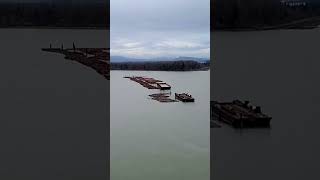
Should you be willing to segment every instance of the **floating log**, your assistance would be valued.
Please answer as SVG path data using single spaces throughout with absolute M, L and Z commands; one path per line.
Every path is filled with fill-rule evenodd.
M 175 100 L 170 98 L 170 93 L 155 93 L 157 94 L 152 94 L 148 96 L 152 97 L 153 100 L 156 100 L 160 102 L 178 102 Z
M 158 93 L 149 95 L 151 97 L 170 97 L 170 94 L 168 93 Z
M 154 97 L 151 99 L 156 100 L 160 102 L 179 102 L 177 100 L 171 99 L 168 97 Z

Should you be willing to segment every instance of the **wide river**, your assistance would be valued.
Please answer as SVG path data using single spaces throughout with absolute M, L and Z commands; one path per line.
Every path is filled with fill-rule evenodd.
M 210 148 L 209 144 L 210 132 L 209 121 L 210 71 L 188 72 L 171 72 L 139 71 L 111 71 L 111 120 L 110 124 L 111 128 L 111 180 L 123 180 L 127 179 L 134 180 L 175 180 L 179 179 L 188 180 L 208 180 L 210 173 Z M 175 92 L 187 92 L 193 95 L 195 99 L 195 103 L 184 103 L 180 102 L 170 103 L 162 103 L 149 99 L 148 95 L 159 91 L 157 90 L 150 90 L 143 87 L 139 84 L 128 79 L 122 78 L 125 76 L 147 76 L 162 80 L 168 83 L 172 86 L 173 99 Z
M 72 41 L 79 47 L 108 47 L 108 31 L 102 30 L 81 30 L 43 29 L 39 30 L 33 29 L 0 29 L 0 47 L 1 51 L 0 70 L 0 120 L 0 179 L 9 179 L 58 180 L 65 179 L 104 180 L 108 178 L 107 167 L 108 150 L 107 146 L 108 140 L 107 136 L 109 112 L 109 82 L 91 69 L 75 62 L 66 61 L 62 55 L 42 52 L 40 48 L 49 47 L 50 42 L 55 47 L 60 47 L 62 43 L 68 48 L 72 47 Z
M 211 100 L 227 101 L 235 99 L 250 100 L 255 104 L 262 106 L 262 111 L 273 117 L 271 129 L 253 129 L 235 130 L 227 126 L 211 130 L 212 166 L 212 180 L 238 180 L 242 179 L 253 180 L 288 179 L 292 180 L 309 179 L 319 179 L 320 145 L 319 137 L 320 117 L 320 87 L 319 83 L 320 71 L 320 51 L 319 47 L 320 37 L 320 28 L 311 30 L 287 30 L 252 32 L 213 32 L 213 67 L 211 75 Z

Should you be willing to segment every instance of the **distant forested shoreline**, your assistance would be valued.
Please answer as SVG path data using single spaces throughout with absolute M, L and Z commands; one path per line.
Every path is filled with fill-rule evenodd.
M 216 0 L 211 2 L 211 31 L 215 30 L 226 31 L 253 31 L 262 30 L 285 29 L 301 29 L 316 28 L 320 23 L 320 4 L 316 2 L 318 1 L 294 0 L 223 0 Z
M 111 62 L 111 70 L 133 70 L 154 71 L 205 71 L 210 69 L 210 63 L 209 61 L 205 62 L 189 61 L 145 61 L 143 62 Z
M 89 29 L 110 29 L 110 12 L 109 10 L 110 6 L 108 1 L 102 1 L 99 3 L 52 3 L 44 2 L 36 3 L 0 2 L 0 28 L 56 28 Z
M 320 23 L 320 4 L 315 1 L 295 0 L 215 0 L 211 2 L 211 30 L 236 31 L 250 31 L 274 29 L 285 29 L 298 28 L 302 29 L 309 28 L 316 28 Z M 89 28 L 96 29 L 110 29 L 110 2 L 101 0 L 92 2 L 82 3 L 74 1 L 68 3 L 63 1 L 33 2 L 24 3 L 23 1 L 19 2 L 0 2 L 0 28 L 47 28 L 68 28 L 85 29 Z M 302 6 L 287 6 L 281 2 L 290 2 L 307 3 Z

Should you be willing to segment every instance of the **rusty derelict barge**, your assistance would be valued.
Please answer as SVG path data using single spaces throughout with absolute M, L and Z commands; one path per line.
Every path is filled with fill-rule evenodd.
M 257 127 L 266 127 L 266 128 L 270 127 L 270 122 L 272 118 L 266 115 L 261 112 L 261 108 L 258 106 L 254 106 L 250 105 L 249 101 L 247 101 L 243 102 L 239 100 L 236 100 L 232 102 L 226 102 L 220 103 L 222 102 L 211 101 L 211 115 L 212 115 L 214 119 L 224 122 L 231 125 L 236 128 Z
M 179 100 L 183 102 L 194 102 L 195 100 L 194 99 L 190 94 L 184 93 L 181 94 L 175 93 L 175 99 Z
M 50 43 L 50 48 L 44 48 L 42 49 L 43 51 L 56 53 L 64 54 L 66 59 L 78 62 L 93 69 L 98 73 L 103 76 L 107 79 L 110 80 L 110 57 L 109 59 L 110 53 L 110 49 L 108 48 L 76 48 L 73 42 L 73 48 L 68 49 L 64 49 L 62 44 L 61 48 L 52 48 L 51 44 Z

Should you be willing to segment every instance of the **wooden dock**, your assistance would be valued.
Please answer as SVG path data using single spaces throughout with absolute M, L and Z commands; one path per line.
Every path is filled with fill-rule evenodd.
M 71 49 L 64 49 L 63 46 L 60 48 L 52 48 L 50 44 L 50 48 L 43 48 L 42 50 L 47 52 L 51 52 L 55 53 L 64 54 L 66 59 L 78 62 L 93 69 L 98 73 L 103 76 L 107 79 L 110 80 L 110 49 L 108 48 L 75 48 L 75 46 Z
M 211 115 L 215 119 L 222 122 L 229 124 L 236 128 L 257 127 L 270 127 L 270 125 L 271 117 L 270 117 L 266 115 L 261 112 L 261 107 L 257 106 L 250 105 L 249 101 L 247 101 L 243 102 L 239 100 L 236 100 L 232 102 L 221 102 L 211 101 Z

